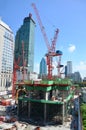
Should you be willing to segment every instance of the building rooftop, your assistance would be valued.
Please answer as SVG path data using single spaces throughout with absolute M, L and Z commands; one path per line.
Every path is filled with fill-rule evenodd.
M 1 20 L 1 17 L 0 20 L 0 25 L 4 27 L 8 30 L 12 32 L 11 28 L 4 22 Z
M 29 12 L 29 16 L 24 18 L 24 22 L 27 22 L 31 19 L 35 25 L 35 22 L 32 18 L 32 14 L 30 13 Z

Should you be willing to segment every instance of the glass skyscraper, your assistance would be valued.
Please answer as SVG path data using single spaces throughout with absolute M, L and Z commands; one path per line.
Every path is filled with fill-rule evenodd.
M 33 19 L 32 20 L 32 16 L 30 13 L 29 16 L 24 18 L 23 25 L 21 25 L 21 26 L 18 30 L 16 34 L 15 41 L 15 59 L 17 62 L 19 57 L 20 58 L 19 65 L 19 66 L 23 66 L 23 61 L 24 59 L 25 66 L 28 67 L 28 72 L 33 72 L 34 64 L 34 41 L 35 27 L 35 23 Z M 24 56 L 23 53 L 23 47 L 24 49 Z M 22 42 L 23 44 L 24 42 L 23 46 L 24 45 L 22 48 Z
M 72 75 L 72 61 L 67 61 L 67 75 L 68 77 L 71 73 Z
M 9 86 L 12 81 L 13 66 L 13 56 L 14 52 L 13 54 L 14 48 L 14 36 L 12 31 L 10 27 L 5 23 L 1 20 L 0 21 L 0 89 L 1 91 L 5 90 L 5 88 Z
M 40 63 L 40 74 L 41 78 L 42 76 L 46 76 L 47 74 L 47 66 L 45 58 L 42 58 L 41 62 Z

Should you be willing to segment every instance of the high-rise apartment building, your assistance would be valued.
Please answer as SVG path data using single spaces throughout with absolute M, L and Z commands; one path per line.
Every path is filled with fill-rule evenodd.
M 72 75 L 72 61 L 67 61 L 67 75 L 68 77 L 71 73 Z
M 10 27 L 5 23 L 1 20 L 0 21 L 0 91 L 2 91 L 6 89 L 6 87 L 9 87 L 11 82 L 12 82 L 12 78 L 13 66 L 13 57 L 14 43 L 14 36 L 12 31 Z
M 30 13 L 29 16 L 24 18 L 23 22 L 23 26 L 22 24 L 21 26 L 18 30 L 16 34 L 15 41 L 15 60 L 18 61 L 19 61 L 19 65 L 22 66 L 23 66 L 24 63 L 25 65 L 28 69 L 28 72 L 33 72 L 34 64 L 34 41 L 35 27 L 35 23 L 33 19 L 32 20 L 32 16 Z M 20 57 L 20 61 L 18 60 Z
M 42 58 L 41 62 L 40 63 L 40 76 L 42 77 L 47 75 L 47 66 L 45 58 Z

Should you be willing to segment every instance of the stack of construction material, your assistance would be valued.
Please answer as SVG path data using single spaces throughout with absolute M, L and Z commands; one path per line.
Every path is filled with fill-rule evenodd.
M 6 106 L 0 105 L 0 121 L 5 121 L 5 119 L 7 108 Z
M 0 130 L 32 130 L 33 129 L 34 130 L 35 128 L 35 126 L 32 126 L 24 122 L 20 122 L 16 121 L 15 123 L 3 123 L 5 122 L 0 123 Z M 38 130 L 38 129 L 37 128 L 37 130 Z
M 13 124 L 9 123 L 5 123 L 4 122 L 0 123 L 0 130 L 16 130 L 16 128 Z
M 10 120 L 10 119 L 13 114 L 15 106 L 15 101 L 11 99 L 2 99 L 0 102 L 0 121 L 3 121 Z

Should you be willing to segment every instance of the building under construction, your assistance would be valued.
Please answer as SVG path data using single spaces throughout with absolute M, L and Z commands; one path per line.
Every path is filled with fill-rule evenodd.
M 74 93 L 74 87 L 69 79 L 64 79 L 58 78 L 55 80 L 48 80 L 34 81 L 30 81 L 22 83 L 17 83 L 16 85 L 19 89 L 17 90 L 18 102 L 18 116 L 19 120 L 35 123 L 33 124 L 39 124 L 43 125 L 50 124 L 63 124 L 66 120 L 69 113 L 71 107 L 71 103 Z

